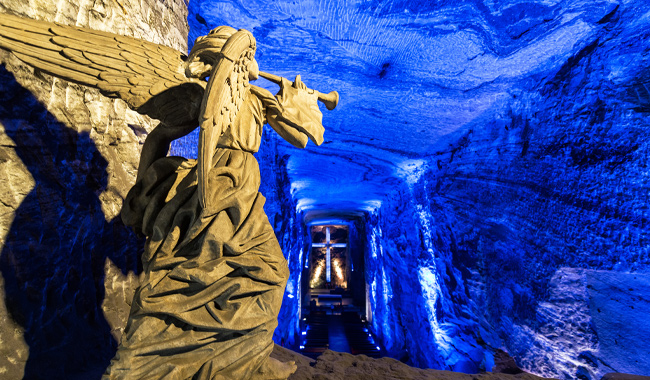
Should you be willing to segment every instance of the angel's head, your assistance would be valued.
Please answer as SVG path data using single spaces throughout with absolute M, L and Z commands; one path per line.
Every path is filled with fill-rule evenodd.
M 198 37 L 195 42 L 187 60 L 188 64 L 188 76 L 204 79 L 209 76 L 212 69 L 212 65 L 216 62 L 223 46 L 228 40 L 237 30 L 228 26 L 219 26 L 208 33 L 207 35 Z M 248 71 L 250 80 L 258 79 L 259 67 L 253 53 L 248 63 Z

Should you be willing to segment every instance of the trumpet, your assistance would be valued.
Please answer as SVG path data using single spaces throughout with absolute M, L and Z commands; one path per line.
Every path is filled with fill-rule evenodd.
M 324 94 L 316 90 L 308 89 L 308 93 L 313 94 L 317 94 L 319 101 L 323 103 L 328 110 L 333 110 L 337 106 L 339 99 L 339 95 L 337 91 L 332 91 L 326 94 Z M 279 85 L 281 84 L 283 77 L 268 73 L 259 71 L 259 76 L 264 78 Z

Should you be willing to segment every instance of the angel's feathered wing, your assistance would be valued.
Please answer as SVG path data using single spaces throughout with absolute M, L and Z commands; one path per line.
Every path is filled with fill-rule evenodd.
M 198 159 L 198 181 L 199 197 L 201 204 L 208 214 L 212 208 L 208 196 L 209 179 L 208 174 L 213 165 L 213 158 L 219 137 L 226 128 L 236 128 L 237 114 L 246 97 L 250 91 L 249 76 L 249 64 L 254 58 L 256 46 L 255 40 L 251 33 L 245 30 L 239 30 L 230 37 L 221 49 L 221 57 L 215 64 L 209 80 L 201 107 Z
M 200 103 L 205 89 L 205 81 L 186 76 L 186 56 L 175 49 L 134 38 L 78 27 L 66 26 L 8 15 L 0 13 L 0 48 L 13 52 L 20 60 L 43 71 L 63 79 L 99 89 L 107 96 L 123 99 L 131 108 L 171 125 L 177 125 L 197 122 Z

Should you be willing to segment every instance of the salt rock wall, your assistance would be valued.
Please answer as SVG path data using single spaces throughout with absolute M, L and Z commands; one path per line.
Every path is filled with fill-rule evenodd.
M 450 247 L 456 242 L 454 227 L 444 213 L 431 209 L 428 188 L 421 182 L 410 187 L 406 184 L 393 190 L 378 210 L 366 219 L 367 241 L 365 251 L 366 278 L 370 308 L 368 318 L 376 335 L 384 345 L 389 355 L 417 367 L 441 369 L 470 373 L 493 370 L 495 349 L 503 343 L 487 320 L 485 291 L 480 278 L 472 278 L 455 265 L 454 252 Z
M 615 271 L 604 271 L 576 268 L 561 268 L 554 274 L 549 283 L 547 300 L 539 303 L 536 309 L 539 325 L 534 331 L 526 326 L 518 326 L 511 333 L 513 341 L 522 346 L 526 344 L 536 349 L 521 351 L 520 362 L 526 366 L 580 378 L 599 378 L 603 373 L 614 372 L 650 374 L 650 364 L 647 359 L 649 350 L 645 341 L 650 334 L 647 318 L 650 313 L 650 303 L 646 296 L 650 286 L 650 275 L 642 273 L 630 273 Z M 551 355 L 540 356 L 539 351 L 553 352 Z
M 509 98 L 459 133 L 438 144 L 440 148 L 424 158 L 413 180 L 394 190 L 368 219 L 367 270 L 376 305 L 373 324 L 394 356 L 408 357 L 414 364 L 460 370 L 489 369 L 490 355 L 496 347 L 506 349 L 522 368 L 545 377 L 599 379 L 604 373 L 618 371 L 648 376 L 647 360 L 650 349 L 642 333 L 647 331 L 647 316 L 638 318 L 637 309 L 645 310 L 650 288 L 645 277 L 650 270 L 649 210 L 650 176 L 648 171 L 650 107 L 648 49 L 650 18 L 633 3 L 623 3 L 597 22 L 599 29 L 588 43 L 557 69 L 523 78 L 508 90 Z
M 133 292 L 138 283 L 137 276 L 143 241 L 122 224 L 119 217 L 122 201 L 135 179 L 140 150 L 146 135 L 157 123 L 128 109 L 123 101 L 104 98 L 98 91 L 57 79 L 27 66 L 8 53 L 0 50 L 0 295 L 0 377 L 7 379 L 87 379 L 99 377 L 112 357 L 124 324 Z M 187 41 L 186 4 L 180 0 L 84 0 L 78 1 L 16 0 L 0 0 L 0 12 L 69 25 L 81 26 L 144 39 L 186 51 Z

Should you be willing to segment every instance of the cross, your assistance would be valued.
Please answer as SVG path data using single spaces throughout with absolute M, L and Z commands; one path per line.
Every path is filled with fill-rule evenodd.
M 312 243 L 312 247 L 316 248 L 320 248 L 325 247 L 326 249 L 326 280 L 328 283 L 331 282 L 331 255 L 330 248 L 343 248 L 347 247 L 347 243 L 336 243 L 332 244 L 330 238 L 330 227 L 326 227 L 326 243 Z

